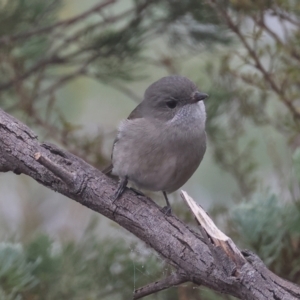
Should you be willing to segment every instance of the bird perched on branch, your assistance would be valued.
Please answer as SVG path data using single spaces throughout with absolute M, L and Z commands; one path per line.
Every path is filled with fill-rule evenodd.
M 171 207 L 167 195 L 179 189 L 195 172 L 203 158 L 206 148 L 206 136 L 205 129 L 206 113 L 203 101 L 209 96 L 199 91 L 194 83 L 187 78 L 175 75 L 162 78 L 152 84 L 146 89 L 143 100 L 131 113 L 128 118 L 120 123 L 118 134 L 113 146 L 112 155 L 112 165 L 105 169 L 105 173 L 111 172 L 119 177 L 120 181 L 114 197 L 114 201 L 121 196 L 129 180 L 134 183 L 137 187 L 151 191 L 162 191 L 168 206 L 163 208 L 163 213 L 171 214 Z

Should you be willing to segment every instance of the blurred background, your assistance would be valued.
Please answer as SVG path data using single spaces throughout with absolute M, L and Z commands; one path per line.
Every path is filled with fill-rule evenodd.
M 142 99 L 144 90 L 153 82 L 166 75 L 179 74 L 188 77 L 210 96 L 206 103 L 207 117 L 208 148 L 201 166 L 183 188 L 209 212 L 220 228 L 241 247 L 254 250 L 276 275 L 300 284 L 300 97 L 300 2 L 291 0 L 247 0 L 237 1 L 199 0 L 123 1 L 103 0 L 0 0 L 0 107 L 25 123 L 37 133 L 40 141 L 52 142 L 79 156 L 101 170 L 109 164 L 111 149 L 118 125 Z M 24 175 L 17 176 L 11 173 L 0 173 L 0 300 L 73 299 L 131 299 L 134 289 L 164 277 L 173 271 L 158 255 L 129 233 L 104 217 L 40 185 Z M 235 299 L 192 284 L 184 284 L 151 296 L 146 299 L 194 300 Z M 175 192 L 171 198 L 176 216 L 195 226 L 188 208 Z M 164 203 L 160 195 L 150 194 L 159 204 Z

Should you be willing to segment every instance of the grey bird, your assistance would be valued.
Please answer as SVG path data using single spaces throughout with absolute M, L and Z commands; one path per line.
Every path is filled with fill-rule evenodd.
M 206 134 L 205 130 L 206 114 L 203 100 L 209 96 L 199 91 L 194 83 L 185 77 L 175 75 L 162 78 L 152 84 L 146 89 L 143 100 L 131 113 L 127 119 L 122 121 L 118 129 L 118 134 L 113 146 L 112 155 L 112 165 L 105 169 L 105 173 L 111 172 L 119 177 L 120 181 L 116 192 L 114 196 L 114 200 L 118 199 L 122 194 L 129 180 L 139 188 L 151 191 L 162 191 L 168 205 L 162 209 L 165 214 L 171 214 L 171 207 L 166 194 L 177 190 L 184 185 L 197 169 L 206 151 Z

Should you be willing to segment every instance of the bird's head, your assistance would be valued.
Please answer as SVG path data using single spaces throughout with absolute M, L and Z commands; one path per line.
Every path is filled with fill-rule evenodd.
M 143 102 L 141 103 L 144 117 L 151 117 L 165 121 L 170 120 L 184 108 L 182 107 L 190 106 L 190 109 L 193 109 L 193 105 L 198 105 L 200 101 L 205 100 L 208 96 L 207 94 L 200 92 L 195 84 L 191 81 L 188 78 L 176 75 L 161 78 L 152 84 L 146 89 Z

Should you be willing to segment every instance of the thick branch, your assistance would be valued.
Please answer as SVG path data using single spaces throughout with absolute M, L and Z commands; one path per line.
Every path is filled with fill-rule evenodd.
M 99 171 L 79 158 L 52 145 L 39 144 L 36 136 L 28 127 L 4 112 L 0 108 L 0 171 L 10 171 L 26 174 L 45 186 L 62 194 L 103 215 L 116 222 L 142 240 L 156 251 L 181 274 L 186 274 L 186 280 L 206 286 L 216 291 L 229 294 L 242 299 L 287 299 L 292 300 L 300 298 L 300 288 L 277 277 L 272 273 L 259 261 L 257 268 L 257 257 L 250 255 L 246 256 L 246 262 L 241 266 L 234 266 L 240 270 L 228 276 L 220 264 L 214 257 L 217 253 L 212 253 L 211 248 L 206 240 L 174 216 L 167 216 L 162 213 L 159 206 L 147 197 L 139 196 L 127 189 L 122 197 L 116 202 L 112 201 L 116 187 L 116 183 Z M 36 160 L 36 152 L 48 161 L 42 164 Z M 65 172 L 57 171 L 63 168 Z

